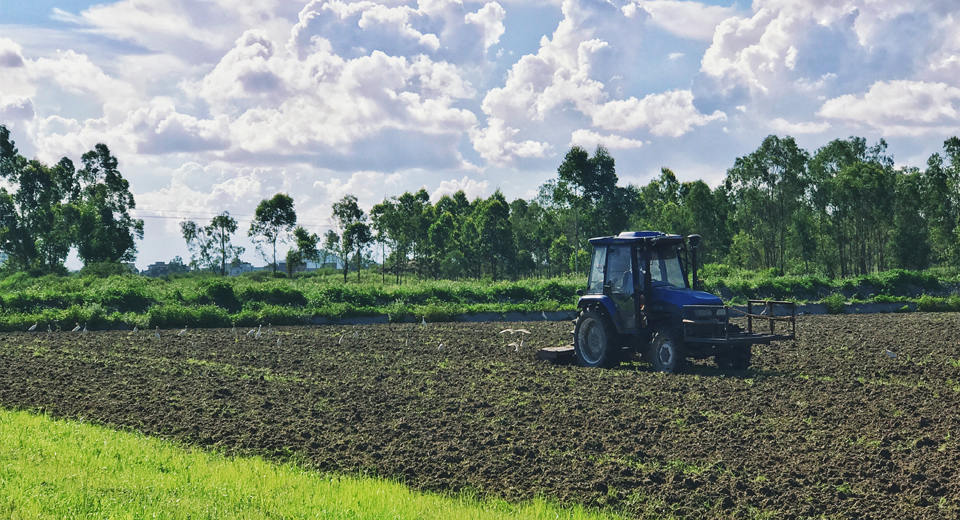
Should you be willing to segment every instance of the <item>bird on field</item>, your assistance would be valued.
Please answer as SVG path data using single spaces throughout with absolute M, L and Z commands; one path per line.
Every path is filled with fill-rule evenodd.
M 178 333 L 178 337 L 182 337 L 186 335 L 187 333 L 187 326 L 185 326 L 183 330 L 182 330 Z
M 52 333 L 52 329 L 50 325 L 48 323 L 47 331 L 48 333 Z
M 35 331 L 38 325 L 39 324 L 35 322 L 33 325 L 28 328 L 28 331 Z
M 512 342 L 506 345 L 507 346 L 514 346 L 515 348 L 515 352 L 518 352 L 519 350 L 519 344 L 515 342 Z
M 359 335 L 357 331 L 354 331 L 354 338 L 357 339 L 359 338 Z
M 133 329 L 133 333 L 138 333 L 139 331 L 138 327 L 135 325 Z
M 79 323 L 76 323 L 75 329 L 74 327 L 72 330 L 72 332 L 79 332 L 81 329 L 81 327 Z
M 525 329 L 507 329 L 500 331 L 500 334 L 506 333 L 515 334 L 513 333 L 527 334 L 531 334 L 531 332 Z
M 270 323 L 268 323 L 268 329 L 266 332 L 268 335 L 272 333 L 273 333 L 272 328 L 272 324 Z
M 422 318 L 421 326 L 425 327 L 427 323 L 426 324 L 425 317 Z
M 84 326 L 81 332 L 81 333 L 86 334 L 88 331 L 87 325 L 85 323 Z
M 246 335 L 249 337 L 253 337 L 256 332 L 256 330 L 254 329 L 251 329 Z
M 232 332 L 235 336 L 237 332 L 236 326 L 234 325 L 231 330 L 231 334 Z
M 281 339 L 279 336 L 277 339 L 276 346 L 279 347 L 281 346 Z
M 162 338 L 161 337 L 159 326 L 156 326 L 155 335 L 156 338 L 158 339 Z
M 262 323 L 258 328 L 255 335 L 255 339 L 258 340 L 261 338 L 262 332 L 261 334 L 262 325 Z
M 444 346 L 441 342 L 438 347 L 438 350 L 442 350 L 442 349 Z
M 545 311 L 541 311 L 541 314 L 544 320 L 547 321 L 549 320 L 546 314 L 545 315 Z
M 338 341 L 338 345 L 341 345 L 342 343 L 342 341 L 344 337 L 344 335 L 341 335 L 341 336 Z
M 893 359 L 897 358 L 897 354 L 887 349 L 886 351 L 885 349 L 886 354 L 889 358 Z

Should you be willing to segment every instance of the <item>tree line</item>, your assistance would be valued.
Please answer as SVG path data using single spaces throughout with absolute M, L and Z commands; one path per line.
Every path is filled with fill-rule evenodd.
M 721 184 L 713 189 L 701 180 L 681 183 L 669 168 L 662 168 L 659 176 L 643 186 L 619 186 L 614 157 L 600 145 L 592 155 L 577 145 L 568 150 L 554 178 L 542 185 L 533 200 L 516 199 L 508 203 L 499 190 L 487 199 L 468 200 L 462 191 L 432 203 L 424 190 L 388 198 L 372 208 L 370 216 L 372 235 L 345 252 L 360 256 L 365 245 L 378 243 L 383 249 L 384 269 L 401 281 L 405 273 L 430 278 L 553 276 L 585 271 L 589 259 L 587 238 L 634 230 L 655 230 L 684 235 L 700 233 L 702 260 L 751 270 L 771 269 L 780 274 L 815 274 L 830 277 L 846 277 L 897 268 L 921 271 L 932 266 L 960 266 L 960 139 L 953 136 L 944 142 L 944 154 L 932 154 L 925 168 L 895 166 L 884 139 L 870 146 L 863 137 L 836 139 L 812 153 L 800 148 L 793 138 L 770 135 L 753 153 L 737 158 Z
M 812 153 L 800 148 L 793 138 L 770 135 L 752 153 L 736 159 L 721 183 L 713 189 L 702 180 L 683 182 L 666 166 L 649 184 L 620 186 L 613 156 L 601 145 L 592 154 L 576 145 L 567 152 L 554 177 L 540 186 L 536 198 L 508 201 L 498 188 L 490 197 L 469 199 L 462 190 L 432 202 L 425 189 L 386 198 L 366 213 L 351 194 L 332 204 L 332 227 L 320 236 L 298 225 L 293 199 L 283 192 L 260 202 L 247 234 L 276 273 L 278 246 L 292 244 L 284 257 L 290 273 L 310 262 L 323 265 L 336 258 L 346 283 L 349 272 L 375 265 L 398 284 L 410 277 L 439 279 L 548 277 L 585 272 L 589 259 L 587 238 L 634 230 L 654 230 L 680 234 L 700 233 L 702 260 L 747 269 L 772 269 L 781 274 L 806 273 L 841 278 L 896 268 L 920 270 L 933 266 L 960 266 L 960 139 L 952 137 L 943 142 L 944 152 L 931 155 L 925 168 L 896 167 L 883 139 L 870 146 L 863 137 L 836 139 Z M 52 167 L 20 157 L 5 127 L 0 124 L 0 175 L 17 189 L 12 193 L 0 188 L 0 250 L 8 255 L 7 269 L 61 273 L 70 247 L 76 247 L 84 263 L 130 261 L 136 253 L 135 239 L 143 239 L 143 222 L 128 215 L 135 205 L 127 182 L 117 170 L 117 161 L 102 143 L 83 156 L 80 171 L 66 157 Z M 184 220 L 180 227 L 195 267 L 227 275 L 229 265 L 237 264 L 244 248 L 230 244 L 239 224 L 225 211 L 206 225 Z

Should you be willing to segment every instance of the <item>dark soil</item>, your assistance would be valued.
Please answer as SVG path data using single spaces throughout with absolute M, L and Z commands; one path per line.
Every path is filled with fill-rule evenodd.
M 535 349 L 569 342 L 570 323 L 462 324 L 284 327 L 256 339 L 224 329 L 191 331 L 182 338 L 169 330 L 158 340 L 153 332 L 13 333 L 0 335 L 0 405 L 41 410 L 55 415 L 89 420 L 233 452 L 298 457 L 324 470 L 398 477 L 414 487 L 451 493 L 470 488 L 482 495 L 518 500 L 536 496 L 613 508 L 631 516 L 750 517 L 769 512 L 778 517 L 935 518 L 960 516 L 960 340 L 960 316 L 953 313 L 799 317 L 797 341 L 756 348 L 753 369 L 741 372 L 721 371 L 710 360 L 693 364 L 686 375 L 664 375 L 637 361 L 609 371 L 535 362 Z M 498 331 L 523 327 L 532 332 L 518 348 L 520 336 Z

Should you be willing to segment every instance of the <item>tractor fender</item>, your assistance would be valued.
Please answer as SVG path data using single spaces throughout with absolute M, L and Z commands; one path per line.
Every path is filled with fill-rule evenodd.
M 622 333 L 623 327 L 619 314 L 617 313 L 615 304 L 611 298 L 605 295 L 586 295 L 581 297 L 578 302 L 577 307 L 578 311 L 582 311 L 589 306 L 594 306 L 603 307 L 608 316 L 614 324 L 618 333 Z

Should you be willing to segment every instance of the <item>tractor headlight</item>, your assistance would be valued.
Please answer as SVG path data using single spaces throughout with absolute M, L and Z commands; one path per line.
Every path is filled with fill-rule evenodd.
M 696 312 L 696 316 L 699 317 L 710 317 L 713 315 L 710 309 L 697 309 Z
M 718 309 L 716 313 L 716 316 L 720 317 L 722 316 L 726 316 L 726 309 L 724 308 L 720 308 L 722 309 Z

